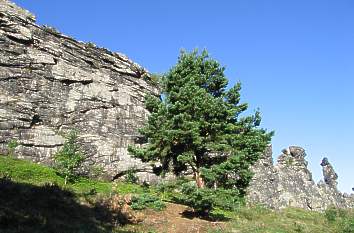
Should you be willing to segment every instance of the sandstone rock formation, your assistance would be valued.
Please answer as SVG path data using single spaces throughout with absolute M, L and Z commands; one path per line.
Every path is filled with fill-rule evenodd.
M 152 169 L 147 165 L 130 157 L 127 152 L 127 146 L 135 141 L 138 135 L 137 129 L 141 126 L 147 117 L 147 113 L 143 103 L 145 94 L 158 94 L 158 90 L 152 83 L 147 71 L 121 54 L 111 52 L 102 48 L 98 48 L 91 43 L 82 43 L 60 33 L 53 28 L 35 25 L 35 16 L 6 0 L 0 0 L 0 154 L 7 152 L 7 143 L 11 140 L 17 140 L 19 145 L 16 149 L 16 154 L 21 158 L 43 163 L 50 163 L 52 156 L 64 142 L 63 134 L 73 129 L 79 130 L 79 139 L 82 144 L 87 157 L 86 165 L 93 164 L 100 167 L 112 178 L 117 174 L 131 167 L 137 167 L 142 171 Z
M 283 154 L 279 156 L 277 165 L 273 165 L 272 154 L 272 150 L 270 146 L 259 161 L 253 167 L 254 176 L 248 191 L 248 201 L 253 204 L 262 204 L 271 208 L 277 209 L 290 206 L 312 210 L 323 210 L 331 206 L 342 208 L 354 208 L 354 195 L 349 196 L 338 191 L 337 186 L 337 175 L 326 157 L 321 164 L 323 168 L 324 180 L 316 184 L 313 179 L 311 173 L 307 167 L 307 162 L 305 159 L 306 154 L 303 148 L 295 146 L 291 146 L 287 149 L 283 150 Z
M 109 178 L 113 178 L 132 167 L 138 169 L 140 178 L 149 182 L 155 179 L 150 166 L 130 157 L 127 151 L 128 145 L 139 141 L 138 129 L 145 121 L 148 114 L 143 103 L 145 94 L 158 94 L 158 90 L 153 84 L 147 71 L 121 54 L 98 48 L 92 44 L 79 42 L 58 32 L 53 28 L 35 25 L 35 16 L 6 0 L 0 0 L 0 154 L 8 153 L 8 143 L 15 139 L 19 144 L 15 154 L 19 157 L 37 162 L 50 164 L 53 155 L 64 142 L 63 134 L 73 129 L 78 130 L 80 142 L 87 156 L 86 165 L 100 166 Z M 253 168 L 255 175 L 248 191 L 248 200 L 252 203 L 260 203 L 272 208 L 279 208 L 291 206 L 314 210 L 322 210 L 332 205 L 342 208 L 354 207 L 354 197 L 340 193 L 337 189 L 337 175 L 327 159 L 322 160 L 324 180 L 317 184 L 313 181 L 311 173 L 308 169 L 304 149 L 292 146 L 283 151 L 276 165 L 273 164 L 271 146 Z
M 338 176 L 335 172 L 333 167 L 332 166 L 329 162 L 327 158 L 326 157 L 324 158 L 323 159 L 321 163 L 322 168 L 323 166 L 323 172 L 324 182 L 329 186 L 336 189 L 338 182 L 337 183 Z

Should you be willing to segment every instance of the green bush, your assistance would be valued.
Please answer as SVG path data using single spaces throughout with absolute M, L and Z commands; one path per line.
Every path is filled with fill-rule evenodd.
M 161 210 L 165 208 L 165 205 L 158 197 L 150 195 L 150 194 L 145 193 L 137 196 L 133 196 L 132 199 L 131 208 L 135 210 L 142 210 L 148 208 L 150 208 L 156 210 Z
M 81 151 L 80 147 L 77 142 L 77 131 L 72 131 L 66 136 L 66 140 L 62 148 L 55 154 L 54 158 L 55 164 L 55 168 L 60 176 L 64 177 L 65 186 L 69 180 L 69 182 L 73 182 L 78 175 L 78 171 L 84 161 L 84 157 Z
M 235 210 L 239 208 L 243 203 L 243 199 L 239 197 L 241 196 L 237 190 L 225 189 L 218 188 L 218 189 L 201 188 L 197 188 L 197 186 L 193 184 L 189 183 L 182 184 L 181 194 L 178 198 L 177 202 L 178 201 L 193 208 L 196 213 L 201 214 L 207 214 L 214 209 L 218 208 L 224 210 Z
M 17 140 L 15 139 L 11 139 L 8 143 L 7 145 L 8 149 L 8 155 L 13 157 L 15 152 L 15 150 L 18 146 L 19 144 Z
M 329 223 L 334 226 L 338 226 L 340 228 L 340 232 L 345 233 L 354 233 L 354 219 L 353 212 L 349 212 L 343 209 L 338 209 L 334 207 L 330 207 L 325 210 L 324 216 L 328 223 Z
M 240 197 L 240 193 L 236 189 L 232 190 L 228 189 L 217 189 L 215 190 L 214 191 L 215 195 L 215 199 L 213 200 L 215 208 L 219 208 L 225 210 L 231 210 L 231 211 L 239 209 L 240 207 L 244 205 L 244 199 Z
M 213 190 L 205 188 L 201 189 L 202 188 L 197 188 L 195 185 L 188 183 L 182 185 L 181 193 L 182 193 L 181 197 L 179 199 L 182 203 L 193 208 L 196 213 L 202 214 L 206 214 L 210 212 L 213 208 L 215 198 Z
M 137 184 L 139 179 L 136 174 L 136 173 L 135 169 L 131 168 L 132 169 L 128 169 L 126 172 L 125 179 L 126 182 L 134 184 Z
M 325 212 L 325 218 L 326 218 L 328 222 L 334 222 L 336 220 L 337 216 L 337 211 L 334 207 L 330 207 L 326 209 Z
M 175 180 L 168 181 L 164 181 L 160 183 L 155 187 L 156 191 L 160 196 L 163 200 L 171 201 L 176 200 L 177 196 L 181 196 L 181 187 L 186 183 L 191 181 L 189 180 L 184 177 L 180 177 Z
M 105 180 L 101 177 L 103 177 L 104 171 L 103 167 L 99 165 L 94 165 L 90 166 L 90 171 L 89 178 L 92 178 L 98 180 Z

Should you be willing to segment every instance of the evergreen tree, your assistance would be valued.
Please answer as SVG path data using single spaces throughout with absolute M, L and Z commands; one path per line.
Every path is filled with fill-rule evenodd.
M 249 168 L 259 157 L 270 142 L 272 134 L 259 127 L 261 119 L 259 111 L 249 116 L 241 116 L 246 110 L 248 105 L 240 102 L 240 93 L 241 85 L 239 83 L 227 90 L 228 81 L 224 73 L 224 68 L 215 60 L 210 58 L 205 50 L 200 54 L 196 50 L 190 53 L 181 51 L 177 64 L 168 73 L 161 77 L 161 94 L 159 98 L 150 95 L 146 97 L 146 106 L 150 114 L 147 124 L 139 131 L 149 142 L 143 147 L 130 147 L 129 151 L 135 156 L 145 161 L 157 161 L 161 163 L 163 172 L 171 170 L 177 175 L 189 169 L 192 171 L 198 188 L 206 188 L 237 189 L 242 195 L 252 176 Z
M 66 138 L 65 142 L 62 148 L 54 155 L 55 168 L 60 176 L 64 177 L 64 178 L 65 186 L 68 181 L 73 181 L 77 177 L 78 171 L 84 161 L 84 156 L 77 141 L 78 136 L 76 131 L 70 131 Z

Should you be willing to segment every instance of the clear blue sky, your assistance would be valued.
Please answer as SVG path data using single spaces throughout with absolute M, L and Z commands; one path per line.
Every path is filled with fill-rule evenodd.
M 353 149 L 354 111 L 354 0 L 298 0 L 294 1 L 274 0 L 231 0 L 209 1 L 196 0 L 192 1 L 182 0 L 169 1 L 163 0 L 138 1 L 90 0 L 62 0 L 58 1 L 14 0 L 17 4 L 28 9 L 37 16 L 38 23 L 55 27 L 65 34 L 86 42 L 91 41 L 100 46 L 123 53 L 152 72 L 165 72 L 175 63 L 180 49 L 207 48 L 211 55 L 227 67 L 226 73 L 231 83 L 241 81 L 243 85 L 242 97 L 244 101 L 249 103 L 251 111 L 259 107 L 263 116 L 263 127 L 274 131 L 273 148 L 275 158 L 280 154 L 280 150 L 290 145 L 299 145 L 306 149 L 310 167 L 317 182 L 322 176 L 320 162 L 323 156 L 327 156 L 339 175 L 339 188 L 349 193 L 354 185 L 354 153 Z

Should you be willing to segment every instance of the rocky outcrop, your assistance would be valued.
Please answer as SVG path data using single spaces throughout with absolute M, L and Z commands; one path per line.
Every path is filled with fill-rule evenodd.
M 338 176 L 334 170 L 334 169 L 330 163 L 329 162 L 327 158 L 325 156 L 322 161 L 321 163 L 323 174 L 325 184 L 326 184 L 330 187 L 335 189 L 337 187 L 338 181 L 337 183 Z
M 94 44 L 79 42 L 58 32 L 53 28 L 35 25 L 35 16 L 6 0 L 0 0 L 0 155 L 7 152 L 7 145 L 10 140 L 16 140 L 20 145 L 15 149 L 18 157 L 42 163 L 50 163 L 53 155 L 64 142 L 63 135 L 73 129 L 79 131 L 79 140 L 87 157 L 85 164 L 99 166 L 110 178 L 132 167 L 138 167 L 146 179 L 152 179 L 154 175 L 149 175 L 150 166 L 130 157 L 127 152 L 127 145 L 135 142 L 138 137 L 137 129 L 146 121 L 147 111 L 144 107 L 144 95 L 149 94 L 158 94 L 158 90 L 152 83 L 147 71 L 121 54 L 111 52 L 103 48 L 98 48 Z
M 149 165 L 131 157 L 127 152 L 128 144 L 143 143 L 139 138 L 138 130 L 146 120 L 148 112 L 144 107 L 144 95 L 149 94 L 157 95 L 158 91 L 147 71 L 121 54 L 98 48 L 94 44 L 79 42 L 58 32 L 53 28 L 35 25 L 35 16 L 6 0 L 0 0 L 0 154 L 8 154 L 9 142 L 16 140 L 18 145 L 14 154 L 21 158 L 47 164 L 52 163 L 52 156 L 63 144 L 65 134 L 74 129 L 79 132 L 79 139 L 86 156 L 86 168 L 98 167 L 111 179 L 121 175 L 130 168 L 136 168 L 141 179 L 151 183 L 156 178 Z M 275 209 L 291 206 L 314 210 L 322 210 L 330 206 L 342 208 L 354 207 L 354 197 L 340 193 L 337 189 L 337 175 L 326 157 L 322 162 L 324 180 L 315 185 L 307 166 L 305 149 L 293 146 L 283 151 L 276 165 L 273 164 L 271 146 L 267 149 L 262 158 L 253 166 L 254 176 L 248 191 L 248 199 L 251 204 L 259 203 Z
M 306 154 L 303 148 L 295 146 L 291 146 L 287 149 L 283 150 L 283 154 L 279 156 L 277 165 L 273 164 L 271 147 L 269 147 L 262 157 L 253 167 L 254 177 L 248 189 L 248 202 L 254 204 L 262 204 L 271 208 L 277 209 L 291 206 L 301 208 L 320 211 L 332 206 L 339 208 L 354 208 L 354 195 L 349 196 L 338 191 L 336 181 L 338 177 L 328 159 L 324 158 L 321 164 L 323 168 L 324 180 L 316 184 L 313 179 L 311 173 L 307 167 L 307 162 L 305 159 Z

